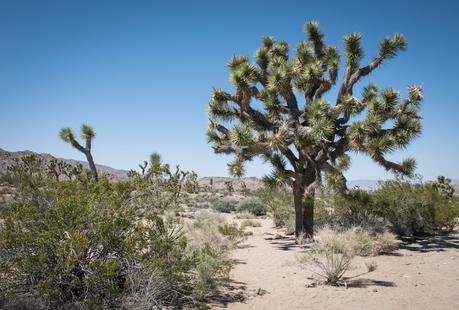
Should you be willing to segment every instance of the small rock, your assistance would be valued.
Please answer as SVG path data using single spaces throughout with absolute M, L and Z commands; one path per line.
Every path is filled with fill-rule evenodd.
M 267 292 L 268 294 L 268 291 L 261 288 L 258 288 L 256 294 L 260 296 L 262 296 L 266 294 Z
M 377 289 L 373 289 L 373 292 L 378 292 L 378 290 Z

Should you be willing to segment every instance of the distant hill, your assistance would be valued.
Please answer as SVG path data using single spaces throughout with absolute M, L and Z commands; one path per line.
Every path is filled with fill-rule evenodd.
M 5 174 L 7 165 L 8 166 L 13 162 L 14 158 L 18 158 L 24 156 L 34 154 L 40 158 L 45 162 L 48 162 L 57 157 L 55 157 L 50 154 L 44 153 L 36 153 L 28 150 L 24 151 L 12 152 L 7 151 L 0 148 L 0 176 Z M 101 175 L 106 175 L 113 179 L 119 180 L 127 178 L 127 171 L 125 170 L 116 169 L 104 165 L 100 165 L 96 164 L 97 169 Z M 80 163 L 87 169 L 89 169 L 87 162 L 72 159 L 68 159 L 56 158 L 66 162 L 73 165 Z

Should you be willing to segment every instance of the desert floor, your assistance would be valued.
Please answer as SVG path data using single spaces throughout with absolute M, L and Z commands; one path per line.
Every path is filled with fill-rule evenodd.
M 459 309 L 459 239 L 457 234 L 444 237 L 433 237 L 401 242 L 398 250 L 391 254 L 365 258 L 357 257 L 353 262 L 353 268 L 345 274 L 346 287 L 314 286 L 314 273 L 306 267 L 301 267 L 297 259 L 306 249 L 295 245 L 293 237 L 283 235 L 281 231 L 274 228 L 270 219 L 261 219 L 262 226 L 257 228 L 247 227 L 254 233 L 232 254 L 236 264 L 231 273 L 231 279 L 227 287 L 227 300 L 223 297 L 211 307 L 215 309 L 223 308 L 232 309 L 407 309 Z M 377 270 L 367 274 L 366 261 L 377 262 Z M 234 302 L 234 297 L 237 293 L 246 297 L 240 302 Z

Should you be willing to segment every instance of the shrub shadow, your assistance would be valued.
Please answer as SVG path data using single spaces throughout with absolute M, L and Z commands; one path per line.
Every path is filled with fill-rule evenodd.
M 356 279 L 350 278 L 343 278 L 343 279 L 346 283 L 348 288 L 367 288 L 372 286 L 389 287 L 396 287 L 395 283 L 390 281 L 384 281 L 365 278 Z
M 235 281 L 229 278 L 224 280 L 220 283 L 219 288 L 213 292 L 213 294 L 207 297 L 207 301 L 212 308 L 218 308 L 227 307 L 228 304 L 238 302 L 244 302 L 246 299 L 246 294 L 247 284 L 244 282 Z
M 449 249 L 459 249 L 459 239 L 457 235 L 447 235 L 445 236 L 432 236 L 412 237 L 406 238 L 408 237 L 401 238 L 402 241 L 398 248 L 401 249 L 418 252 L 425 253 L 435 251 L 437 252 L 442 251 Z

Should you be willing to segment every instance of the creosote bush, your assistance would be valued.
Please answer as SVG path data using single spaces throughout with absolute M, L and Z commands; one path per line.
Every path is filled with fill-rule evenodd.
M 267 210 L 266 209 L 265 205 L 259 198 L 255 197 L 250 197 L 241 201 L 238 206 L 237 209 L 238 212 L 242 212 L 246 211 L 256 216 L 261 216 L 266 215 Z
M 459 203 L 451 197 L 449 193 L 445 191 L 434 183 L 411 183 L 406 181 L 394 180 L 380 183 L 380 188 L 372 194 L 375 210 L 381 210 L 381 215 L 389 221 L 393 227 L 394 231 L 401 235 L 426 234 L 430 234 L 447 233 L 452 231 L 457 223 L 456 220 L 459 215 Z
M 44 163 L 34 156 L 16 161 L 8 170 L 8 175 L 5 179 L 11 189 L 9 193 L 11 200 L 0 210 L 0 306 L 10 304 L 12 300 L 24 300 L 24 305 L 31 298 L 50 308 L 78 308 L 82 309 L 113 308 L 145 309 L 162 308 L 199 307 L 198 299 L 204 300 L 208 287 L 201 285 L 207 266 L 220 270 L 228 270 L 231 266 L 218 257 L 229 250 L 237 238 L 225 236 L 219 230 L 215 230 L 228 245 L 226 250 L 223 246 L 213 248 L 203 243 L 191 246 L 191 236 L 183 228 L 183 224 L 164 212 L 166 206 L 173 208 L 180 196 L 182 175 L 180 169 L 173 173 L 154 156 L 150 170 L 145 169 L 144 175 L 134 174 L 126 181 L 111 182 L 103 176 L 96 181 L 86 171 L 74 170 L 68 178 L 57 178 L 42 169 Z M 225 227 L 225 233 L 233 232 Z
M 230 213 L 236 211 L 238 203 L 235 199 L 229 197 L 225 197 L 218 200 L 214 203 L 213 207 L 216 211 L 224 213 Z
M 456 225 L 456 220 L 459 215 L 459 203 L 451 195 L 451 190 L 447 185 L 430 182 L 418 182 L 414 183 L 397 179 L 378 183 L 379 187 L 371 192 L 360 189 L 352 189 L 345 194 L 335 193 L 329 193 L 316 200 L 317 211 L 315 215 L 317 224 L 320 228 L 326 225 L 339 229 L 348 229 L 356 225 L 371 233 L 382 233 L 388 229 L 399 235 L 434 234 L 450 233 Z

